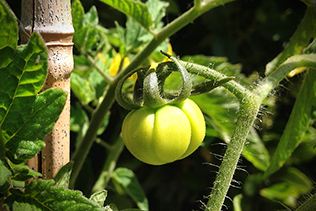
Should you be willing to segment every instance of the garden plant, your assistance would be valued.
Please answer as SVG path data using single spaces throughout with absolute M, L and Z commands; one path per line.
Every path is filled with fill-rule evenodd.
M 168 14 L 178 1 L 149 0 L 145 1 L 119 0 L 100 0 L 97 4 L 120 17 L 109 28 L 98 19 L 102 15 L 95 5 L 85 10 L 83 4 L 88 1 L 44 1 L 33 1 L 32 10 L 43 11 L 42 16 L 34 17 L 43 28 L 33 25 L 33 34 L 27 26 L 29 12 L 22 12 L 21 21 L 6 2 L 0 0 L 0 210 L 105 210 L 109 211 L 164 210 L 202 210 L 209 211 L 232 210 L 288 210 L 309 211 L 316 207 L 312 170 L 308 172 L 308 162 L 315 161 L 316 149 L 316 3 L 312 0 L 295 1 L 304 8 L 304 13 L 281 52 L 259 70 L 247 74 L 242 71 L 242 64 L 231 64 L 226 57 L 199 54 L 183 56 L 181 52 L 173 52 L 172 37 L 185 28 L 190 28 L 199 17 L 238 2 L 233 0 L 194 0 L 184 13 L 168 21 Z M 282 110 L 281 101 L 293 102 L 284 123 L 279 124 L 277 114 Z M 47 22 L 53 25 L 54 19 L 62 22 L 55 28 L 49 28 Z M 257 18 L 263 22 L 268 17 L 258 11 Z M 48 81 L 60 78 L 62 83 Z M 57 11 L 61 13 L 53 14 L 47 11 Z M 284 89 L 290 94 L 284 96 Z M 279 36 L 270 36 L 277 40 Z

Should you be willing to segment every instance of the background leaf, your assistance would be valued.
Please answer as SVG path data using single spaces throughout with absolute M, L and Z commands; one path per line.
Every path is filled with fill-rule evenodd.
M 10 169 L 8 169 L 7 165 L 3 162 L 5 161 L 0 160 L 0 192 L 2 192 L 6 190 L 8 188 L 6 184 L 8 179 L 11 175 L 11 173 Z
M 107 195 L 107 191 L 106 190 L 103 190 L 96 192 L 91 195 L 89 199 L 92 201 L 93 201 L 98 204 L 102 207 L 104 206 L 104 203 L 106 199 Z
M 302 53 L 305 47 L 306 48 L 310 42 L 310 40 L 316 36 L 316 27 L 314 23 L 315 22 L 310 20 L 316 20 L 316 12 L 315 8 L 312 7 L 307 9 L 306 13 L 304 18 L 291 38 L 291 39 L 283 51 L 274 59 L 269 63 L 267 64 L 265 73 L 266 75 L 273 71 L 280 65 L 288 58 L 293 55 Z
M 290 167 L 285 170 L 278 175 L 278 183 L 273 184 L 266 188 L 260 190 L 260 195 L 261 195 L 271 200 L 276 200 L 281 202 L 288 206 L 292 207 L 296 207 L 296 203 L 299 196 L 307 193 L 312 190 L 313 186 L 312 182 L 309 179 L 306 175 L 296 168 Z
M 69 162 L 60 169 L 55 177 L 53 178 L 55 182 L 54 187 L 61 187 L 68 188 L 69 184 L 69 181 L 73 166 L 73 161 Z
M 15 49 L 17 44 L 18 38 L 18 32 L 17 23 L 15 19 L 15 17 L 11 10 L 8 9 L 4 2 L 0 2 L 0 29 L 1 32 L 0 37 L 1 37 L 0 42 L 0 47 L 1 51 L 2 49 L 7 47 L 13 49 Z M 1 56 L 1 60 L 0 61 L 7 57 Z
M 41 176 L 41 174 L 32 170 L 27 166 L 23 165 L 16 165 L 12 167 L 12 169 L 14 174 L 12 175 L 11 179 L 19 181 L 25 181 L 29 179 Z
M 262 171 L 264 171 L 268 168 L 270 160 L 270 156 L 269 153 L 262 140 L 254 128 L 252 128 L 247 138 L 246 144 L 245 145 L 243 149 L 242 155 L 249 161 L 258 169 Z
M 68 190 L 62 187 L 53 187 L 54 181 L 52 180 L 38 180 L 37 182 L 33 181 L 28 185 L 26 187 L 24 193 L 17 189 L 10 189 L 12 195 L 5 199 L 4 204 L 7 207 L 11 209 L 13 206 L 15 211 L 42 210 L 40 211 L 63 210 L 75 210 L 96 211 L 100 211 L 104 209 L 98 205 L 84 197 L 80 191 L 74 191 Z
M 149 210 L 148 203 L 148 201 L 143 190 L 138 181 L 132 170 L 125 168 L 118 168 L 113 172 L 112 177 L 112 179 L 123 187 L 127 194 L 131 196 L 131 198 L 135 201 L 137 205 L 140 209 L 145 211 Z
M 148 11 L 148 9 L 146 5 L 140 2 L 133 1 L 129 0 L 122 0 L 118 1 L 114 0 L 100 0 L 103 2 L 111 6 L 120 11 L 126 15 L 131 17 L 141 24 L 141 25 L 147 29 L 151 26 L 152 22 L 151 17 Z
M 264 175 L 265 178 L 272 174 L 280 168 L 289 157 L 300 142 L 303 132 L 308 129 L 311 113 L 312 107 L 316 99 L 316 94 L 315 90 L 316 84 L 316 70 L 311 70 L 306 72 L 302 86 L 293 108 L 291 115 L 288 121 L 285 129 L 281 137 L 277 148 L 272 158 L 269 166 Z

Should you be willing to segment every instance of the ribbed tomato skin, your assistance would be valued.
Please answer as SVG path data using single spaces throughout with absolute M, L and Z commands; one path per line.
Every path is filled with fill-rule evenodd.
M 157 108 L 144 107 L 130 112 L 124 119 L 122 127 L 122 134 L 123 140 L 128 150 L 138 159 L 148 164 L 155 165 L 161 165 L 185 158 L 196 150 L 202 142 L 205 136 L 205 121 L 202 113 L 200 109 L 192 100 L 187 99 L 179 104 L 171 105 L 167 105 Z

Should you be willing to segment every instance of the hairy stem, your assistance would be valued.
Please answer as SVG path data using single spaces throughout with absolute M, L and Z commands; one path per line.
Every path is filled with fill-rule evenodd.
M 232 90 L 233 81 L 223 85 L 230 91 L 236 90 L 234 91 L 240 102 L 240 106 L 235 129 L 230 142 L 227 147 L 222 163 L 220 167 L 208 202 L 205 208 L 205 211 L 220 211 L 222 207 L 234 174 L 236 167 L 247 137 L 252 125 L 256 118 L 259 108 L 263 101 L 274 88 L 277 87 L 281 80 L 285 78 L 290 71 L 298 67 L 304 67 L 316 68 L 316 54 L 308 54 L 304 55 L 296 55 L 289 58 L 281 65 L 274 72 L 264 79 L 262 81 L 252 92 L 247 91 L 247 95 L 241 95 L 238 85 Z M 239 97 L 243 96 L 243 98 Z
M 209 197 L 209 200 L 206 206 L 205 211 L 220 211 L 224 202 L 226 196 L 238 162 L 240 156 L 247 137 L 253 123 L 256 117 L 260 105 L 260 101 L 254 95 L 250 95 L 247 99 L 240 101 L 240 111 L 239 111 L 236 126 L 231 140 L 228 146 L 222 162 L 220 167 L 211 193 Z

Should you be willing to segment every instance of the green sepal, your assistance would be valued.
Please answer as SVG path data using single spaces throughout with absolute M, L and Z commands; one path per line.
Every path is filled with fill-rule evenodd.
M 150 68 L 150 66 L 149 66 L 139 71 L 137 71 L 137 79 L 134 85 L 133 100 L 133 102 L 137 105 L 142 106 L 143 104 L 143 82 L 146 76 L 146 75 Z
M 119 105 L 128 110 L 130 110 L 137 109 L 141 107 L 141 105 L 137 103 L 134 103 L 133 100 L 128 97 L 127 97 L 125 93 L 122 93 L 122 89 L 125 81 L 136 72 L 143 70 L 147 71 L 145 70 L 149 69 L 149 66 L 144 68 L 144 67 L 136 69 L 125 75 L 118 83 L 115 90 L 115 98 Z
M 158 84 L 159 83 L 156 72 L 154 69 L 150 69 L 148 74 L 147 75 L 144 80 L 143 87 L 144 88 L 143 90 L 144 106 L 153 107 L 153 108 L 162 106 L 166 104 L 167 103 L 161 96 Z
M 160 52 L 170 59 L 176 64 L 177 68 L 177 69 L 180 73 L 182 78 L 182 88 L 179 94 L 176 98 L 170 100 L 168 103 L 169 104 L 179 103 L 183 101 L 189 97 L 191 95 L 192 85 L 191 79 L 189 74 L 185 67 L 184 67 L 176 57 L 171 56 L 166 53 L 162 51 Z

